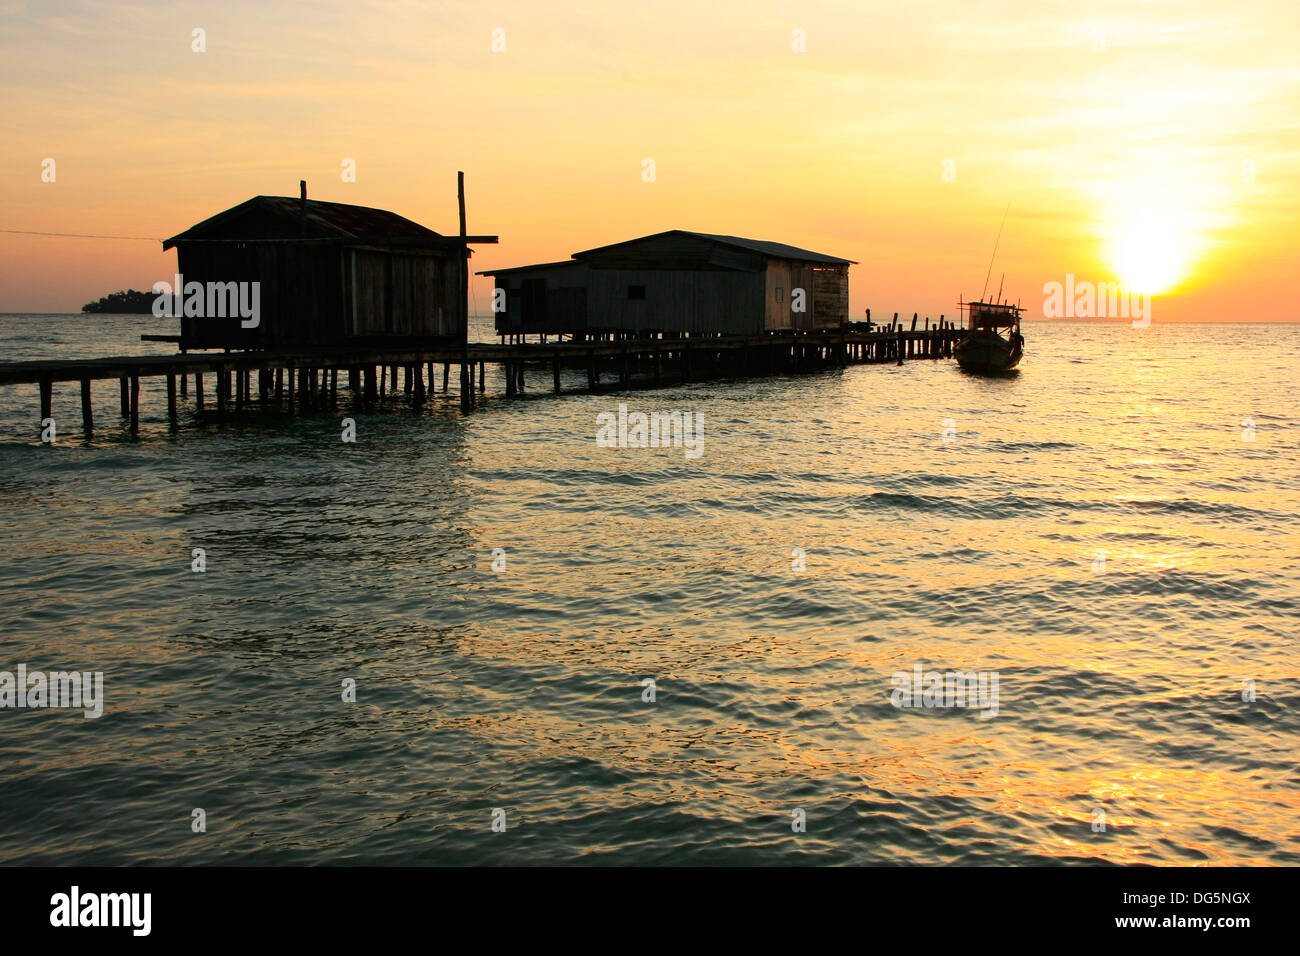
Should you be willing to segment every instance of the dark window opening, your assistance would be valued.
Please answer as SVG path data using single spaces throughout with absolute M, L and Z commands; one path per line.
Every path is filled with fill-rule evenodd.
M 628 285 L 627 296 L 628 300 L 646 300 L 646 285 Z

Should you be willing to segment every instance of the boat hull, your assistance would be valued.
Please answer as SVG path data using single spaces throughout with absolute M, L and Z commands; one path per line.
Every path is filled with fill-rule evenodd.
M 954 346 L 954 357 L 961 368 L 969 371 L 982 372 L 1005 372 L 1015 369 L 1023 356 L 1023 350 L 1018 342 L 1010 342 L 995 334 L 982 334 L 976 333 L 967 336 Z

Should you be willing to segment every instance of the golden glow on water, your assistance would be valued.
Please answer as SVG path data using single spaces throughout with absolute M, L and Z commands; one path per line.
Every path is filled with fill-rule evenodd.
M 16 659 L 104 667 L 111 721 L 0 720 L 7 777 L 46 787 L 42 807 L 0 804 L 0 816 L 58 855 L 215 862 L 257 852 L 274 861 L 311 851 L 376 862 L 762 862 L 1257 865 L 1300 863 L 1294 688 L 1300 470 L 1291 355 L 1300 344 L 1298 327 L 1243 327 L 1228 350 L 1214 327 L 1149 328 L 1026 323 L 1027 361 L 1018 377 L 983 380 L 931 362 L 600 395 L 488 401 L 467 418 L 435 396 L 422 418 L 396 408 L 358 419 L 367 441 L 339 456 L 334 421 L 301 417 L 169 434 L 160 389 L 150 393 L 139 442 L 105 427 L 96 447 L 37 448 L 31 436 L 31 397 L 0 392 L 0 425 L 19 437 L 0 444 L 0 499 L 11 527 L 29 529 L 23 548 L 0 550 Z M 704 456 L 596 448 L 593 417 L 622 400 L 638 408 L 695 410 L 707 418 Z M 997 672 L 998 714 L 892 706 L 892 676 L 915 667 Z M 174 806 L 176 780 L 210 793 L 230 784 L 242 826 L 220 849 L 152 828 Z M 506 851 L 465 822 L 508 801 L 522 841 Z M 338 678 L 356 672 L 364 692 L 355 711 L 337 707 Z M 213 541 L 202 582 L 185 576 L 194 541 Z M 76 389 L 56 389 L 54 415 L 76 419 Z M 791 807 L 808 811 L 808 833 L 790 833 Z M 657 703 L 641 702 L 643 678 L 656 678 Z M 494 547 L 507 549 L 508 571 L 490 570 Z M 806 571 L 792 572 L 793 547 L 806 551 Z

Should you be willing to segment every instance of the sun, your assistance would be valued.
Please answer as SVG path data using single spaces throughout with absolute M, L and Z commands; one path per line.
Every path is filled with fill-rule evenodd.
M 1169 292 L 1186 276 L 1190 257 L 1186 238 L 1171 221 L 1144 217 L 1134 217 L 1119 225 L 1110 243 L 1107 258 L 1123 286 L 1134 292 L 1150 295 L 1157 295 Z
M 1190 233 L 1182 217 L 1157 208 L 1147 206 L 1130 210 L 1110 229 L 1106 244 L 1105 258 L 1123 286 L 1133 292 L 1150 295 L 1168 293 L 1187 277 L 1192 257 Z

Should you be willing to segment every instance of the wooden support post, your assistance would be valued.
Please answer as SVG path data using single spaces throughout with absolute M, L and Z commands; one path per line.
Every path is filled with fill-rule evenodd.
M 202 411 L 204 407 L 203 382 L 203 376 L 201 372 L 195 372 L 195 399 L 197 411 Z
M 353 365 L 348 368 L 348 388 L 355 400 L 360 387 L 360 380 L 359 369 Z
M 139 378 L 137 374 L 132 374 L 130 382 L 130 431 L 134 434 L 138 433 L 139 429 Z
M 390 391 L 395 394 L 397 390 L 398 382 L 398 366 L 394 364 L 389 366 L 390 382 Z
M 443 363 L 443 379 L 442 390 L 444 393 L 448 392 L 448 386 L 450 363 Z
M 188 373 L 182 373 L 180 377 L 180 397 L 183 399 L 188 397 Z
M 244 404 L 244 374 L 242 369 L 235 369 L 234 373 L 235 397 L 235 411 L 237 416 L 242 415 Z
M 365 401 L 368 403 L 374 402 L 377 397 L 377 392 L 376 371 L 374 365 L 368 365 L 364 367 L 365 390 Z
M 227 383 L 227 374 L 224 369 L 216 371 L 216 384 L 217 406 L 218 418 L 224 418 L 226 409 L 228 384 Z
M 275 396 L 277 400 L 281 400 L 283 396 L 284 372 L 284 368 L 277 368 L 275 375 Z
M 93 434 L 93 416 L 91 386 L 91 380 L 87 378 L 82 378 L 80 383 L 81 387 L 81 403 L 84 435 L 88 438 Z
M 468 363 L 462 362 L 460 365 L 460 403 L 462 411 L 466 412 L 472 409 L 474 402 L 474 395 L 472 385 L 471 375 Z
M 128 417 L 130 408 L 129 397 L 129 379 L 124 376 L 120 378 L 121 398 L 121 414 L 123 418 Z
M 40 411 L 41 429 L 44 430 L 46 420 L 52 418 L 52 380 L 48 378 L 42 378 L 39 382 L 40 404 Z
M 513 363 L 506 362 L 502 364 L 502 369 L 506 384 L 506 397 L 513 397 L 516 393 L 517 380 L 513 367 Z
M 410 395 L 414 390 L 412 369 L 410 365 L 404 367 L 404 393 Z
M 897 332 L 897 365 L 904 365 L 904 355 L 905 351 L 904 340 L 904 332 L 901 325 Z
M 173 372 L 166 375 L 167 382 L 168 417 L 170 425 L 174 428 L 177 423 L 177 389 L 176 376 Z
M 485 362 L 481 360 L 478 364 L 478 377 L 479 381 L 478 390 L 480 394 L 485 393 Z M 430 387 L 432 387 L 432 371 L 430 377 Z

